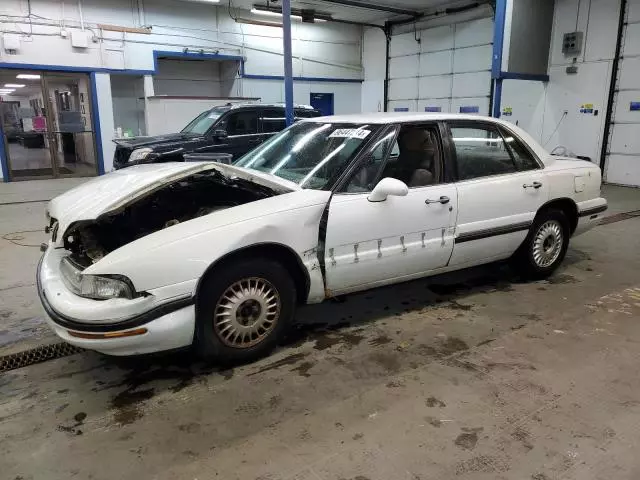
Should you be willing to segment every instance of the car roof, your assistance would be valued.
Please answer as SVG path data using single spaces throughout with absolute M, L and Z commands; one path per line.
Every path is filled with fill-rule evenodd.
M 354 114 L 347 114 L 312 118 L 308 120 L 316 122 L 320 121 L 328 123 L 366 123 L 377 124 L 400 123 L 422 121 L 466 120 L 477 121 L 487 121 L 496 122 L 496 118 L 483 116 L 467 114 L 443 113 L 424 113 L 402 112 L 375 112 L 377 113 Z
M 282 103 L 238 103 L 230 105 L 223 105 L 220 107 L 227 107 L 231 110 L 239 109 L 244 108 L 285 108 L 285 105 Z M 297 109 L 307 110 L 314 111 L 314 107 L 309 105 L 299 104 L 294 104 L 294 108 Z

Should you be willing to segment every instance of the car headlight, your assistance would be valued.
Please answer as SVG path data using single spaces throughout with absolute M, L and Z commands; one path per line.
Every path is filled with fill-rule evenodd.
M 141 148 L 133 151 L 129 157 L 128 161 L 129 163 L 138 161 L 143 160 L 153 151 L 151 148 Z
M 82 274 L 81 270 L 75 266 L 69 258 L 65 256 L 60 263 L 60 269 L 65 285 L 76 294 L 82 297 L 103 300 L 113 298 L 126 298 L 131 299 L 134 295 L 134 290 L 129 279 L 123 276 L 117 275 L 96 275 Z

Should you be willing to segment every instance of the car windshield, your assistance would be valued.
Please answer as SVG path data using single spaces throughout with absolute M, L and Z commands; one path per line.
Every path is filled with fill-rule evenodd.
M 182 133 L 205 134 L 211 127 L 220 117 L 220 116 L 230 109 L 227 107 L 217 107 L 204 112 L 199 115 L 186 126 L 181 132 Z
M 368 140 L 380 127 L 376 125 L 314 122 L 309 121 L 298 123 L 280 133 L 236 162 L 237 166 L 271 174 L 293 182 L 305 188 L 324 190 L 328 188 L 332 179 L 346 167 Z

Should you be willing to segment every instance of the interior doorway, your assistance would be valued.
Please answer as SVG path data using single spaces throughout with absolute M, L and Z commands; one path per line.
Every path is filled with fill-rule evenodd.
M 90 82 L 88 74 L 0 69 L 0 116 L 2 136 L 8 169 L 8 177 L 11 181 L 42 178 L 52 178 L 82 176 L 92 176 L 97 174 L 97 158 L 92 119 Z
M 320 111 L 323 116 L 329 116 L 334 114 L 334 93 L 310 93 L 310 100 L 311 106 Z

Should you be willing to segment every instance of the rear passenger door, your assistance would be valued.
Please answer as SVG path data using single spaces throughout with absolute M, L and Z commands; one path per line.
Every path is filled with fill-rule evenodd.
M 457 174 L 458 212 L 454 249 L 450 262 L 451 266 L 463 266 L 503 259 L 512 255 L 525 238 L 538 209 L 549 199 L 549 189 L 545 182 L 542 167 L 531 150 L 509 130 L 490 122 L 465 121 L 461 122 L 448 122 L 450 155 L 454 162 Z

